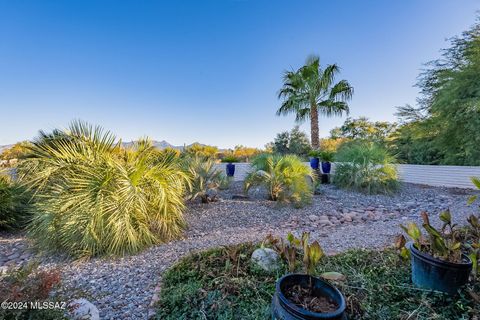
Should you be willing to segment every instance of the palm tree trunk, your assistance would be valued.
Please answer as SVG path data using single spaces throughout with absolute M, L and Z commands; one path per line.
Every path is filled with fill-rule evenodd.
M 316 104 L 312 104 L 311 107 L 310 111 L 311 127 L 311 144 L 313 149 L 319 149 L 319 129 L 318 110 Z

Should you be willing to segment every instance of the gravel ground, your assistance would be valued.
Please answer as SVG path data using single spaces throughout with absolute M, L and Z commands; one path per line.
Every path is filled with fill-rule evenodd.
M 310 231 L 312 239 L 318 239 L 328 253 L 335 253 L 351 248 L 380 248 L 390 245 L 393 241 L 393 237 L 399 233 L 399 224 L 409 221 L 419 221 L 419 214 L 423 209 L 434 214 L 449 207 L 456 222 L 463 223 L 468 215 L 474 212 L 477 208 L 466 206 L 467 199 L 474 191 L 458 189 L 435 188 L 409 184 L 404 184 L 399 192 L 393 196 L 370 196 L 338 189 L 332 186 L 324 186 L 320 194 L 315 196 L 312 204 L 300 209 L 280 205 L 264 199 L 264 193 L 257 189 L 249 199 L 231 199 L 235 195 L 241 193 L 241 183 L 236 183 L 227 191 L 222 191 L 220 195 L 223 200 L 208 204 L 190 204 L 186 214 L 189 225 L 183 239 L 156 246 L 134 256 L 112 259 L 94 259 L 84 262 L 74 262 L 53 257 L 44 258 L 42 268 L 58 267 L 62 269 L 64 286 L 60 294 L 70 298 L 85 297 L 98 307 L 102 319 L 147 319 L 149 306 L 164 271 L 181 257 L 191 252 L 218 246 L 250 241 L 260 241 L 269 233 L 284 235 L 289 231 L 299 232 Z M 21 263 L 31 257 L 24 237 L 20 234 L 0 234 L 0 267 L 9 264 Z M 434 217 L 432 222 L 438 226 L 439 221 Z

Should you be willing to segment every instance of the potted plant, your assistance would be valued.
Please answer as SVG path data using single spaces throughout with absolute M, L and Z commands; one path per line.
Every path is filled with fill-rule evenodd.
M 324 254 L 322 249 L 317 241 L 309 244 L 309 233 L 304 232 L 299 240 L 289 232 L 286 242 L 281 239 L 270 237 L 270 242 L 283 259 L 287 261 L 288 266 L 290 273 L 284 276 L 277 281 L 271 307 L 272 319 L 345 319 L 346 301 L 340 291 L 334 286 L 328 282 L 312 275 L 316 266 Z M 328 272 L 319 276 L 323 278 L 331 280 L 343 280 L 345 276 L 336 272 Z M 303 256 L 302 260 L 305 273 L 294 273 L 299 255 Z
M 325 174 L 329 174 L 331 170 L 331 162 L 333 162 L 334 154 L 334 152 L 325 150 L 320 152 L 320 157 L 322 164 L 322 173 Z
M 401 226 L 412 241 L 408 243 L 403 235 L 398 236 L 396 245 L 400 250 L 401 254 L 405 259 L 410 256 L 412 271 L 412 282 L 419 287 L 443 292 L 454 295 L 459 288 L 467 283 L 473 266 L 472 259 L 466 255 L 464 250 L 470 246 L 463 241 L 462 233 L 452 222 L 449 210 L 440 213 L 439 217 L 443 224 L 441 230 L 435 229 L 430 223 L 428 213 L 422 212 L 423 227 L 429 236 L 424 236 L 416 224 L 412 222 L 405 226 Z
M 222 162 L 227 163 L 226 166 L 226 173 L 228 177 L 233 177 L 235 172 L 235 164 L 232 163 L 237 162 L 238 162 L 238 159 L 236 157 L 232 156 L 227 156 L 222 159 Z
M 321 152 L 318 150 L 311 150 L 308 155 L 310 156 L 310 165 L 312 169 L 317 170 L 319 169 L 320 158 Z

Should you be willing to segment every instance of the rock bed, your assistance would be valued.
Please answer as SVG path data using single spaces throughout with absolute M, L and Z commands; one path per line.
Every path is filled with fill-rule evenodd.
M 44 258 L 42 268 L 58 267 L 62 269 L 63 279 L 63 287 L 59 295 L 73 299 L 84 297 L 96 305 L 100 312 L 101 319 L 147 319 L 149 307 L 164 270 L 180 258 L 190 252 L 218 246 L 250 241 L 260 241 L 269 233 L 283 235 L 289 231 L 299 232 L 310 231 L 312 239 L 318 239 L 327 252 L 334 253 L 355 247 L 378 248 L 391 244 L 394 236 L 399 233 L 399 224 L 408 221 L 419 221 L 419 212 L 424 210 L 434 214 L 447 208 L 451 209 L 455 221 L 461 223 L 477 208 L 466 206 L 467 197 L 475 191 L 427 187 L 409 184 L 404 184 L 399 192 L 393 196 L 370 196 L 338 189 L 333 186 L 323 186 L 320 194 L 314 197 L 312 204 L 300 209 L 295 209 L 289 206 L 282 206 L 264 199 L 265 194 L 258 189 L 249 200 L 239 197 L 231 198 L 241 192 L 241 184 L 235 183 L 229 190 L 221 192 L 221 201 L 204 205 L 192 203 L 186 213 L 189 226 L 185 233 L 184 239 L 153 247 L 137 255 L 113 259 L 95 259 L 85 262 L 77 263 L 51 256 Z M 0 267 L 24 263 L 32 256 L 22 235 L 0 235 Z M 439 225 L 435 216 L 433 223 Z

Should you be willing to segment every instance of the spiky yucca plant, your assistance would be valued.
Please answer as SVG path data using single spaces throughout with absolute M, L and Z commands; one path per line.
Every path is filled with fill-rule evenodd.
M 184 207 L 183 196 L 188 179 L 185 173 L 181 170 L 172 157 L 159 157 L 149 141 L 140 141 L 128 149 L 124 149 L 114 135 L 100 127 L 94 127 L 84 122 L 74 121 L 67 130 L 55 130 L 49 134 L 41 132 L 31 148 L 32 157 L 22 162 L 18 168 L 20 181 L 34 192 L 36 211 L 28 231 L 42 249 L 61 249 L 77 257 L 88 257 L 103 254 L 121 255 L 136 252 L 150 245 L 179 235 L 184 225 L 183 211 Z
M 267 154 L 263 154 L 254 158 L 252 162 L 253 171 L 247 175 L 244 186 L 246 193 L 252 186 L 263 186 L 269 191 L 269 200 L 278 201 L 290 202 L 301 205 L 310 201 L 313 194 L 313 180 L 316 178 L 311 169 L 302 162 L 297 156 L 291 155 L 284 156 Z

